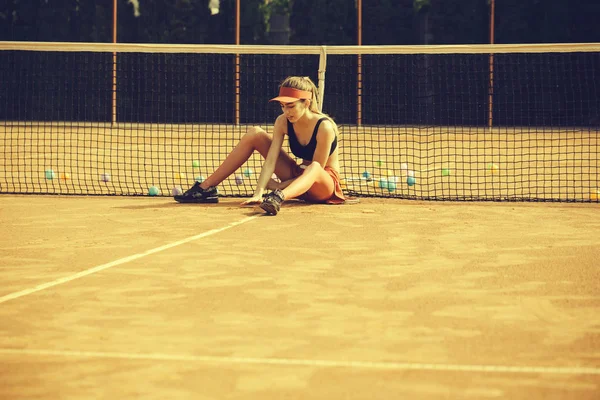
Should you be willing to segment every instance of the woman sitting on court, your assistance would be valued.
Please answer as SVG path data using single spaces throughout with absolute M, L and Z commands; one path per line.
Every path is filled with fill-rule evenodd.
M 275 121 L 272 136 L 259 127 L 251 127 L 232 151 L 214 173 L 201 183 L 197 182 L 182 195 L 175 196 L 175 201 L 189 203 L 217 203 L 218 199 L 217 185 L 232 174 L 246 162 L 256 149 L 265 159 L 253 196 L 241 204 L 243 205 L 259 204 L 268 214 L 275 215 L 279 212 L 281 204 L 287 199 L 298 198 L 313 203 L 343 203 L 345 199 L 340 183 L 337 137 L 338 131 L 337 126 L 331 118 L 319 111 L 316 85 L 307 77 L 298 77 L 292 76 L 285 79 L 280 86 L 279 96 L 269 100 L 280 102 L 282 113 Z M 282 149 L 283 141 L 287 134 L 292 154 L 304 160 L 300 165 Z M 264 189 L 274 190 L 263 199 Z M 271 179 L 273 172 L 282 182 L 277 182 Z

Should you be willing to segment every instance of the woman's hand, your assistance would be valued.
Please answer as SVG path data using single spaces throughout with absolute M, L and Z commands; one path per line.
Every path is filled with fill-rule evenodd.
M 244 201 L 239 205 L 243 206 L 246 206 L 257 205 L 262 203 L 262 194 L 260 195 L 255 195 L 248 199 Z

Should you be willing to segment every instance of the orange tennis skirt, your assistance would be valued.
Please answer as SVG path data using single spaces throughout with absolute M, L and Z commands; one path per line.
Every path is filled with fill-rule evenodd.
M 338 172 L 334 169 L 327 166 L 323 169 L 330 175 L 334 183 L 334 190 L 330 198 L 326 200 L 318 200 L 311 196 L 309 192 L 305 193 L 297 198 L 308 202 L 314 203 L 335 204 L 343 204 L 346 199 L 343 192 L 341 185 L 341 178 Z M 299 164 L 294 172 L 295 177 L 299 176 L 303 173 L 304 169 Z

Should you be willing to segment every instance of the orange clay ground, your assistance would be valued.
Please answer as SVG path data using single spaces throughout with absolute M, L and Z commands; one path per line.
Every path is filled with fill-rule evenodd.
M 421 202 L 392 199 L 361 199 L 360 204 L 337 206 L 286 203 L 277 217 L 267 217 L 253 208 L 239 208 L 240 199 L 226 198 L 216 205 L 180 205 L 168 198 L 126 197 L 1 196 L 0 208 L 0 399 L 8 399 L 463 399 L 600 399 L 600 210 L 598 204 Z

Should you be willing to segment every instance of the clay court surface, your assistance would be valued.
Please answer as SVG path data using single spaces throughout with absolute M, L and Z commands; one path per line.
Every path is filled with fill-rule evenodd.
M 0 399 L 528 399 L 600 399 L 600 221 L 598 204 L 429 202 L 363 198 L 359 204 L 332 206 L 287 202 L 278 217 L 265 216 L 254 208 L 239 208 L 240 199 L 224 197 L 218 205 L 180 205 L 165 197 L 0 196 Z

